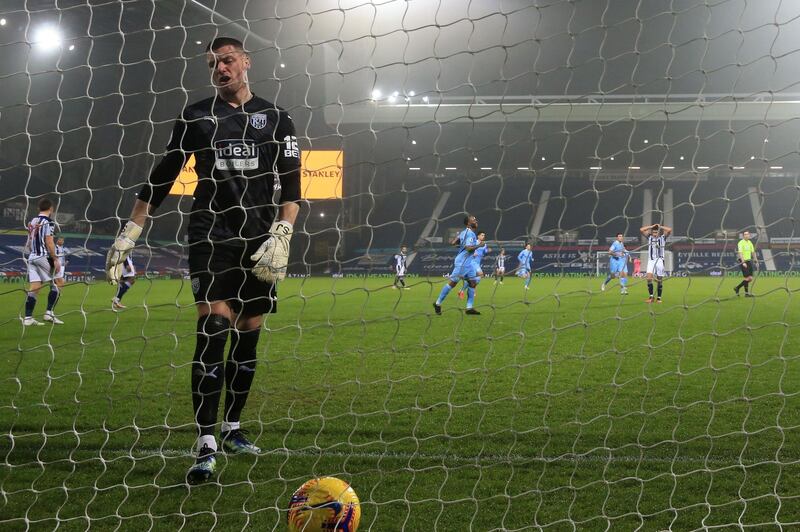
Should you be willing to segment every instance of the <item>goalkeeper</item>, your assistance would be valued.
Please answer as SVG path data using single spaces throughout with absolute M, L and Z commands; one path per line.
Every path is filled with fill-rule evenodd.
M 185 107 L 177 119 L 165 155 L 141 189 L 129 220 L 109 251 L 105 265 L 109 282 L 119 283 L 123 262 L 142 232 L 146 220 L 163 201 L 190 155 L 195 154 L 198 180 L 188 224 L 188 259 L 192 290 L 198 313 L 195 349 L 191 374 L 193 409 L 199 435 L 196 445 L 197 456 L 186 477 L 191 484 L 208 481 L 217 471 L 217 449 L 216 426 L 221 394 L 225 388 L 224 414 L 219 441 L 226 452 L 255 454 L 260 452 L 240 427 L 240 417 L 250 390 L 256 368 L 257 345 L 264 315 L 276 311 L 276 283 L 285 277 L 293 227 L 300 205 L 300 154 L 290 114 L 251 92 L 247 74 L 252 61 L 239 40 L 220 36 L 208 44 L 206 58 L 216 95 Z M 226 361 L 224 351 L 230 335 L 230 345 Z

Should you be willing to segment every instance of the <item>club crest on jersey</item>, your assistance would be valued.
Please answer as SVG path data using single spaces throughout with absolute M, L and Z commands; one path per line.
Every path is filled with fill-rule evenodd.
M 250 117 L 249 122 L 252 127 L 256 129 L 262 129 L 266 126 L 268 122 L 266 114 L 262 113 L 251 114 Z
M 258 168 L 258 151 L 254 141 L 247 139 L 226 139 L 216 141 L 214 146 L 215 156 L 215 168 L 219 170 L 246 170 Z

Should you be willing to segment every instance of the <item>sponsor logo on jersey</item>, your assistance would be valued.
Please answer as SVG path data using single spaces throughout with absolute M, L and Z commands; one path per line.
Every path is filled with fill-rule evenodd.
M 250 125 L 254 128 L 259 130 L 264 128 L 268 123 L 267 119 L 267 115 L 263 113 L 257 113 L 251 115 L 249 121 Z
M 254 141 L 247 139 L 226 139 L 215 141 L 215 168 L 221 170 L 246 170 L 258 168 L 258 150 Z

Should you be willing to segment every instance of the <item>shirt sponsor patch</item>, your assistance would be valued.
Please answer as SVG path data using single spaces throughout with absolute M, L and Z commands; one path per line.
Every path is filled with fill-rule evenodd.
M 258 168 L 258 151 L 256 147 L 255 142 L 249 139 L 227 139 L 215 141 L 215 168 L 219 170 L 246 170 Z

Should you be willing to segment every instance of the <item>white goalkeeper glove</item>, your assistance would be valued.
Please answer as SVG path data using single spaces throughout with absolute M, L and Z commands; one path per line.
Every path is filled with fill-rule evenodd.
M 106 263 L 106 275 L 107 279 L 111 284 L 116 285 L 121 280 L 123 265 L 127 257 L 133 248 L 142 231 L 142 227 L 129 220 L 120 234 L 115 240 L 107 254 Z
M 275 221 L 269 231 L 270 236 L 250 258 L 255 263 L 252 269 L 253 274 L 261 281 L 275 283 L 285 278 L 288 264 L 290 242 L 294 227 L 287 221 Z

